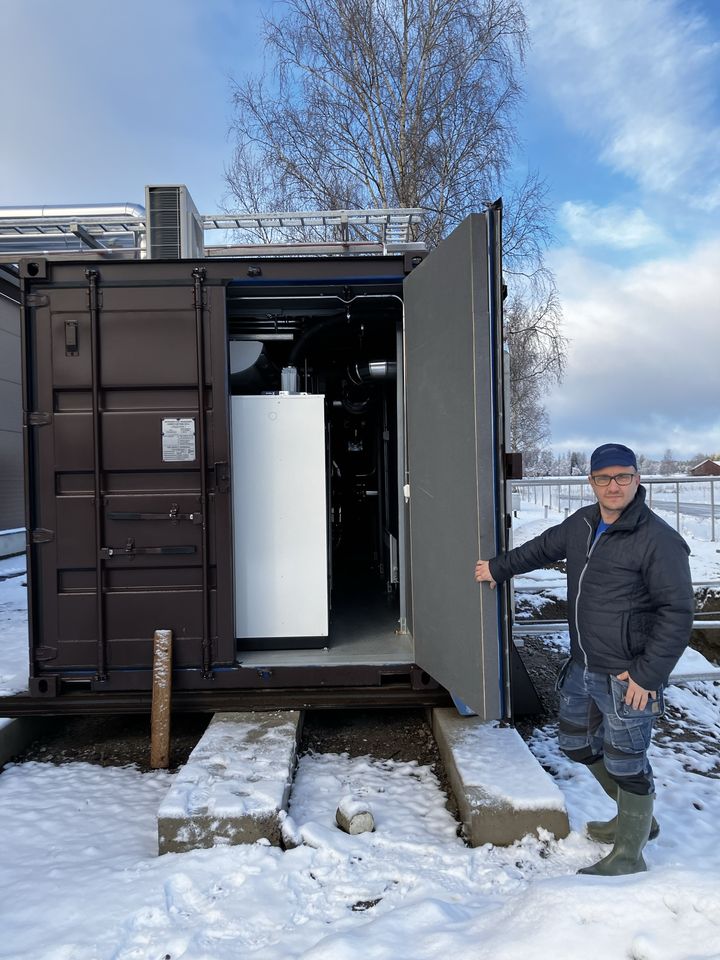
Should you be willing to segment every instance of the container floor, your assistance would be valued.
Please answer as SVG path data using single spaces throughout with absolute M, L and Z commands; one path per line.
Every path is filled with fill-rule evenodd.
M 310 649 L 274 650 L 239 650 L 237 659 L 243 666 L 266 665 L 337 666 L 359 664 L 375 665 L 412 663 L 414 659 L 412 638 L 409 634 L 399 635 L 399 606 L 396 598 L 375 595 L 369 597 L 356 594 L 352 597 L 342 596 L 335 600 L 331 613 L 328 644 L 324 647 Z

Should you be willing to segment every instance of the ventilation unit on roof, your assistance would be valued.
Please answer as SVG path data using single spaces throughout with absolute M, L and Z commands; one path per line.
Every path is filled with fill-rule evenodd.
M 203 223 L 185 185 L 147 185 L 146 190 L 147 241 L 147 255 L 149 259 L 191 259 L 205 256 Z

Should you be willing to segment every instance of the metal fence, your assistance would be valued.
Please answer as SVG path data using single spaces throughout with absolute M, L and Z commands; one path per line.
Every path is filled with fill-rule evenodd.
M 648 490 L 648 505 L 681 532 L 691 524 L 693 536 L 715 542 L 720 525 L 720 487 L 715 486 L 720 483 L 720 476 L 711 477 L 663 476 L 642 476 L 642 483 Z M 521 500 L 556 511 L 565 516 L 584 505 L 594 503 L 596 499 L 586 477 L 539 477 L 513 481 L 513 492 L 519 495 Z

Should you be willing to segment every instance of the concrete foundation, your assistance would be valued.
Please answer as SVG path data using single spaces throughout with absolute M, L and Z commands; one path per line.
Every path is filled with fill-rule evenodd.
M 569 835 L 569 824 L 563 795 L 513 728 L 500 726 L 497 722 L 484 722 L 475 717 L 461 717 L 454 708 L 440 708 L 432 711 L 432 728 L 457 801 L 466 837 L 472 847 L 488 843 L 502 846 L 509 845 L 528 834 L 546 830 L 559 839 Z
M 8 530 L 0 530 L 0 558 L 10 557 L 16 555 L 22 554 L 25 550 L 26 546 L 26 534 L 23 528 Z
M 0 718 L 0 766 L 6 763 L 23 750 L 35 739 L 42 734 L 48 722 L 46 718 L 28 717 L 20 718 Z
M 281 841 L 281 811 L 286 810 L 296 759 L 297 748 L 302 724 L 302 713 L 298 711 L 276 711 L 224 714 L 216 714 L 185 765 L 179 772 L 158 813 L 158 853 L 175 853 L 222 844 L 252 843 L 262 838 L 277 846 Z

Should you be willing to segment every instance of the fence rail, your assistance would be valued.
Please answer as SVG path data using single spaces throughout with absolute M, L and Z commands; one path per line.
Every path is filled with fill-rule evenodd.
M 720 476 L 711 477 L 643 476 L 642 483 L 648 490 L 648 506 L 661 514 L 674 515 L 676 529 L 681 533 L 681 517 L 691 517 L 695 522 L 694 536 L 704 531 L 705 520 L 709 521 L 709 540 L 716 543 L 720 513 L 720 488 L 715 488 L 720 481 Z M 539 477 L 512 481 L 513 491 L 519 494 L 522 500 L 567 514 L 584 505 L 594 503 L 596 499 L 586 477 Z

